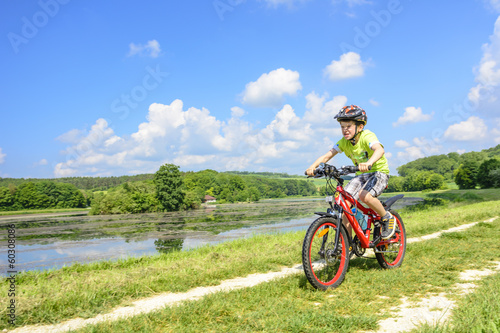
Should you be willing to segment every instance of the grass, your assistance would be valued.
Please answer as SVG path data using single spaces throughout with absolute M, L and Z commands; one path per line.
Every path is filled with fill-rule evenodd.
M 210 295 L 200 300 L 118 321 L 102 323 L 84 328 L 79 332 L 230 332 L 234 331 L 285 332 L 352 332 L 362 330 L 377 330 L 379 320 L 391 316 L 388 309 L 399 304 L 401 298 L 405 296 L 415 301 L 427 295 L 442 292 L 454 293 L 453 285 L 459 282 L 459 273 L 464 270 L 484 268 L 500 255 L 500 247 L 497 241 L 500 236 L 500 221 L 491 224 L 481 223 L 466 233 L 449 234 L 437 240 L 409 245 L 405 262 L 401 269 L 390 271 L 380 270 L 376 261 L 368 259 L 357 259 L 352 262 L 345 282 L 336 290 L 319 292 L 310 287 L 303 275 L 299 274 L 272 282 L 264 283 L 255 287 Z M 460 308 L 471 313 L 460 314 L 456 317 L 475 316 L 480 318 L 471 326 L 488 325 L 491 318 L 498 318 L 498 295 L 488 295 L 486 288 L 498 286 L 498 281 L 484 287 L 484 298 L 463 300 Z
M 409 245 L 403 268 L 392 271 L 381 270 L 374 259 L 357 259 L 352 262 L 345 282 L 337 290 L 326 292 L 315 291 L 301 274 L 251 288 L 207 296 L 202 300 L 121 321 L 101 324 L 84 330 L 94 332 L 117 331 L 159 332 L 180 331 L 281 331 L 346 332 L 376 329 L 378 320 L 387 315 L 382 312 L 398 304 L 401 297 L 419 298 L 428 293 L 447 291 L 457 282 L 459 272 L 468 269 L 485 267 L 500 256 L 500 218 L 493 223 L 480 223 L 469 232 L 447 234 L 439 239 Z M 17 277 L 17 326 L 55 323 L 76 317 L 89 318 L 118 306 L 123 306 L 136 299 L 155 295 L 165 292 L 183 292 L 198 286 L 217 285 L 223 280 L 260 272 L 277 271 L 284 266 L 291 266 L 300 262 L 301 248 L 304 232 L 274 235 L 262 235 L 189 251 L 115 261 L 107 261 L 83 265 L 78 264 L 58 270 L 20 273 Z M 500 215 L 500 200 L 482 201 L 471 204 L 461 201 L 448 203 L 449 207 L 430 207 L 422 211 L 401 210 L 409 237 L 420 236 L 459 225 Z M 9 327 L 4 316 L 8 298 L 0 298 L 0 329 Z M 3 281 L 1 293 L 7 296 L 7 283 Z M 486 193 L 482 196 L 493 200 L 498 194 Z

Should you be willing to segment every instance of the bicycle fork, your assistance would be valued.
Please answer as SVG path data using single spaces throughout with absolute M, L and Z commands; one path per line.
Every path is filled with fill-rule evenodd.
M 328 253 L 325 251 L 325 247 L 328 242 L 329 232 L 329 230 L 324 233 L 319 253 L 325 260 L 328 259 L 325 255 L 327 255 L 330 253 L 333 253 L 333 255 L 337 255 L 339 252 L 340 230 L 342 226 L 342 218 L 340 214 L 338 218 L 337 216 L 337 231 L 335 235 L 334 244 L 334 246 L 332 250 Z M 329 225 L 327 228 L 330 229 Z

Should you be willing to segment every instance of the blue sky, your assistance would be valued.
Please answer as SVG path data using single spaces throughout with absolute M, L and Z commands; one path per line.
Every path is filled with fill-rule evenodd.
M 155 172 L 163 163 L 174 163 L 185 171 L 206 169 L 286 172 L 299 175 L 319 156 L 328 151 L 341 136 L 338 123 L 332 118 L 343 105 L 356 104 L 368 111 L 368 128 L 376 133 L 386 150 L 392 174 L 397 174 L 397 167 L 420 157 L 453 152 L 464 152 L 492 147 L 500 143 L 499 85 L 500 81 L 500 4 L 499 0 L 441 1 L 295 0 L 111 1 L 41 0 L 4 2 L 0 15 L 1 55 L 0 76 L 1 92 L 0 177 L 17 177 L 116 176 Z M 343 155 L 332 160 L 335 165 L 349 164 Z

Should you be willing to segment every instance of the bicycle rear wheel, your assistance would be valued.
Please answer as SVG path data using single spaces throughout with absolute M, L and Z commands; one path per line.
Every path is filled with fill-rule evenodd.
M 390 212 L 396 219 L 397 224 L 395 233 L 390 239 L 381 241 L 377 246 L 375 254 L 378 262 L 381 267 L 386 269 L 390 269 L 400 267 L 404 259 L 405 254 L 406 250 L 406 233 L 403 221 L 399 214 L 395 211 L 391 210 Z
M 335 219 L 328 217 L 320 217 L 312 223 L 308 229 L 303 243 L 302 254 L 303 269 L 308 280 L 314 288 L 325 290 L 338 287 L 343 281 L 349 265 L 349 241 L 345 229 L 342 227 L 338 230 Z M 334 251 L 336 232 L 340 232 L 338 251 Z

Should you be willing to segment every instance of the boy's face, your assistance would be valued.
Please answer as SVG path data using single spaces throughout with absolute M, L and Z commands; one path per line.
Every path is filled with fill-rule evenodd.
M 340 125 L 341 127 L 342 133 L 345 139 L 350 140 L 355 136 L 355 134 L 360 132 L 363 126 L 362 124 L 358 125 L 358 129 L 356 132 L 356 125 L 354 121 L 340 121 Z

